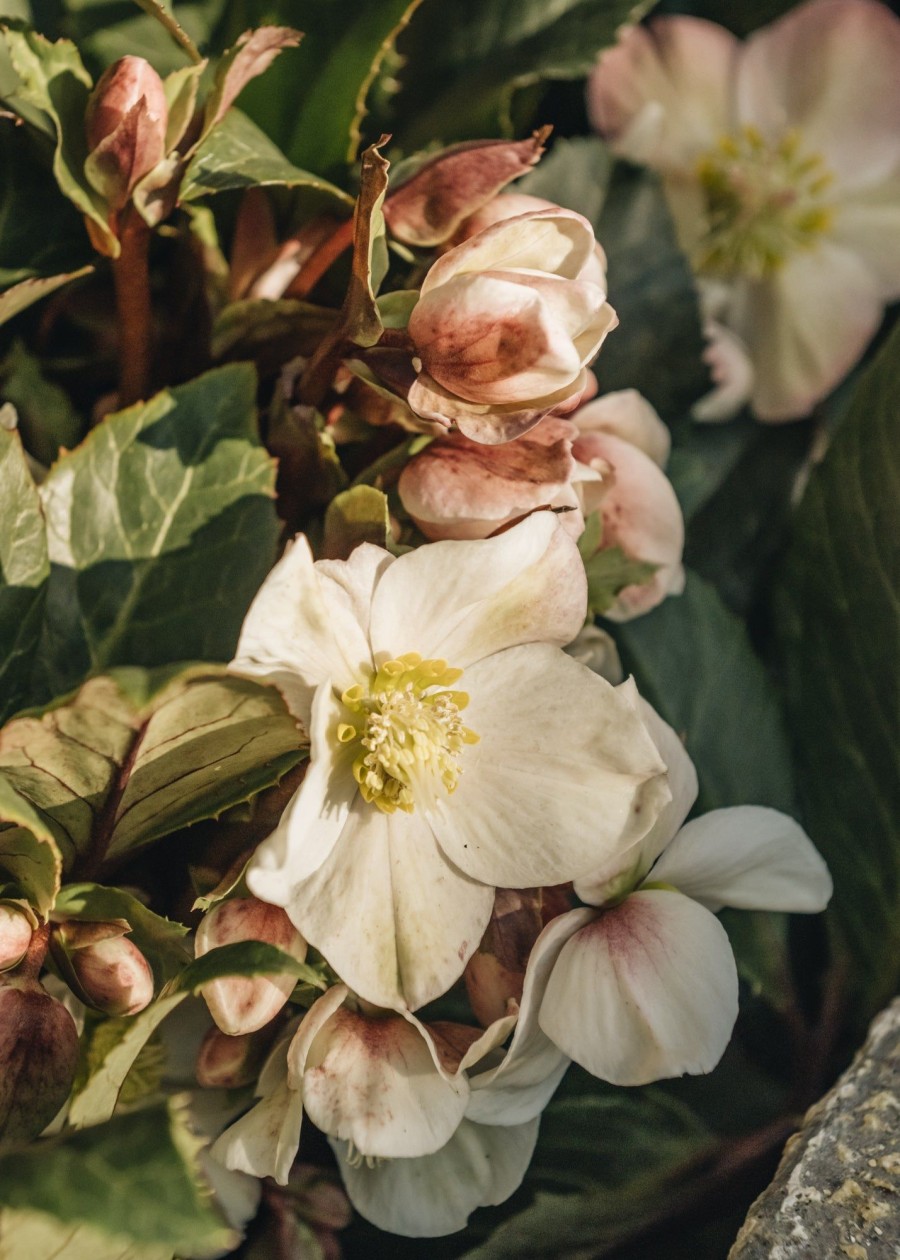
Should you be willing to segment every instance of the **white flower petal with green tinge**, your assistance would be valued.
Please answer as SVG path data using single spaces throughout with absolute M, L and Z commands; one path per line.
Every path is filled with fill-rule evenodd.
M 386 814 L 358 799 L 330 856 L 314 874 L 294 886 L 286 907 L 293 922 L 354 992 L 373 1004 L 387 1008 L 418 1008 L 442 994 L 457 980 L 484 933 L 493 906 L 493 890 L 468 878 L 443 855 L 422 812 Z
M 290 1171 L 298 1150 L 302 1121 L 303 1109 L 301 1093 L 289 1088 L 285 1079 L 221 1135 L 211 1148 L 211 1155 L 229 1169 L 248 1173 L 257 1177 L 271 1176 L 281 1185 L 287 1184 Z
M 546 987 L 540 1011 L 540 1027 L 559 1047 L 594 1075 L 617 1085 L 642 1085 L 659 1079 L 711 1071 L 722 1056 L 738 1013 L 738 979 L 729 939 L 718 920 L 698 903 L 675 891 L 647 890 L 634 893 L 616 907 L 603 911 L 576 910 L 551 924 L 557 934 L 572 930 L 571 938 L 563 945 Z
M 378 1228 L 407 1237 L 438 1237 L 463 1229 L 475 1208 L 503 1203 L 520 1185 L 531 1159 L 537 1138 L 539 1120 L 511 1127 L 483 1126 L 464 1120 L 448 1143 L 435 1154 L 414 1159 L 389 1160 L 370 1168 L 364 1163 L 348 1164 L 346 1144 L 332 1142 L 347 1193 L 356 1209 Z
M 446 659 L 453 668 L 464 668 L 505 648 L 534 641 L 563 645 L 575 637 L 585 618 L 587 595 L 586 578 L 577 547 L 551 512 L 538 512 L 497 538 L 471 541 L 446 541 L 428 545 L 401 557 L 385 574 L 378 586 L 372 605 L 371 640 L 375 656 L 395 657 L 414 650 L 424 657 Z M 467 671 L 459 686 L 469 691 Z
M 564 654 L 542 643 L 502 651 L 468 669 L 465 678 L 471 699 L 464 718 L 481 739 L 464 751 L 462 773 L 454 795 L 436 801 L 430 815 L 438 841 L 453 862 L 479 881 L 501 887 L 532 887 L 575 879 L 638 842 L 652 826 L 670 796 L 663 763 L 633 706 L 602 678 Z
M 892 302 L 900 298 L 900 169 L 890 179 L 841 197 L 834 209 L 834 221 L 831 234 L 834 241 L 854 253 L 867 264 L 874 278 L 883 301 Z
M 567 279 L 575 279 L 592 263 L 595 247 L 594 231 L 587 219 L 573 211 L 555 207 L 549 210 L 529 211 L 522 215 L 500 221 L 449 251 L 436 261 L 429 270 L 421 287 L 423 297 L 456 276 L 489 271 L 514 269 L 556 274 Z
M 714 911 L 726 905 L 739 909 L 815 913 L 825 909 L 832 892 L 832 881 L 825 863 L 802 828 L 792 818 L 772 809 L 758 806 L 742 806 L 712 811 L 688 823 L 680 830 L 650 873 L 649 880 L 667 882 Z

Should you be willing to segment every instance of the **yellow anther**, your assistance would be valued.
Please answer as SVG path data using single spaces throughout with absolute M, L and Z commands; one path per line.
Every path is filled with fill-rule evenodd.
M 356 728 L 350 724 L 342 723 L 338 725 L 337 732 L 338 741 L 343 744 L 349 743 L 356 738 L 358 733 Z

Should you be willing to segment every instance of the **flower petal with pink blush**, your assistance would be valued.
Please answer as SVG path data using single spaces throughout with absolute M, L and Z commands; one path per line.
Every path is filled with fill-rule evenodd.
M 809 0 L 748 38 L 737 71 L 737 100 L 740 123 L 756 125 L 768 139 L 777 139 L 790 127 L 802 134 L 804 147 L 820 154 L 845 188 L 872 186 L 896 173 L 900 159 L 900 22 L 886 5 L 875 0 Z
M 345 714 L 329 683 L 316 691 L 312 712 L 311 760 L 301 785 L 289 802 L 275 830 L 256 848 L 247 873 L 247 884 L 255 896 L 274 905 L 288 907 L 293 885 L 315 871 L 329 856 L 346 824 L 358 787 L 352 773 L 353 750 L 340 743 L 335 733 Z
M 712 913 L 679 892 L 654 889 L 635 892 L 615 908 L 599 911 L 575 911 L 566 916 L 575 931 L 561 951 L 549 979 L 540 1008 L 540 1024 L 545 1033 L 572 1058 L 597 1077 L 617 1085 L 640 1085 L 679 1075 L 709 1072 L 720 1061 L 738 1013 L 738 980 L 733 956 L 726 932 Z
M 469 1091 L 465 1078 L 444 1071 L 426 1028 L 416 1020 L 399 1015 L 372 1016 L 341 1007 L 319 1028 L 308 1047 L 302 1072 L 302 1092 L 306 1114 L 321 1130 L 334 1139 L 350 1141 L 361 1155 L 379 1158 L 409 1158 L 431 1154 L 446 1144 L 463 1118 Z
M 752 404 L 760 420 L 774 422 L 788 421 L 807 414 L 846 374 L 861 356 L 882 320 L 882 306 L 877 284 L 869 267 L 848 250 L 823 239 L 816 249 L 795 253 L 782 267 L 760 282 L 741 282 L 736 288 L 729 323 L 747 344 L 756 372 Z
M 581 398 L 588 375 L 585 368 L 572 384 L 541 398 L 505 405 L 468 402 L 444 389 L 425 371 L 419 374 L 409 391 L 408 405 L 416 415 L 425 419 L 454 425 L 466 436 L 477 442 L 494 445 L 514 440 L 531 429 L 546 416 L 573 409 Z M 611 329 L 618 321 L 610 308 L 606 307 L 612 319 Z
M 669 171 L 690 171 L 696 159 L 732 126 L 731 81 L 739 47 L 738 41 L 720 25 L 690 17 L 660 18 L 646 26 L 624 27 L 617 45 L 603 53 L 588 83 L 588 107 L 592 123 L 623 157 Z
M 554 274 L 565 279 L 577 279 L 594 254 L 595 242 L 593 230 L 588 220 L 574 211 L 553 207 L 502 220 L 454 248 L 437 260 L 429 270 L 421 287 L 423 296 L 457 276 L 500 270 L 523 270 L 543 274 Z
M 355 994 L 383 1008 L 416 1009 L 444 993 L 462 973 L 490 918 L 494 890 L 473 881 L 444 856 L 421 812 L 386 814 L 370 806 L 352 813 L 331 855 L 313 875 L 291 887 L 288 912 L 308 941 L 318 949 Z
M 684 584 L 684 571 L 681 563 L 684 544 L 684 524 L 682 512 L 673 488 L 667 477 L 649 456 L 632 444 L 606 432 L 591 432 L 576 439 L 573 450 L 576 459 L 601 472 L 612 470 L 597 486 L 585 485 L 583 496 L 585 515 L 596 508 L 601 512 L 603 527 L 603 546 L 618 546 L 632 559 L 658 565 L 657 571 L 646 583 L 625 588 L 605 615 L 612 620 L 622 621 L 649 611 L 670 594 L 680 593 Z
M 840 197 L 834 208 L 834 222 L 831 235 L 835 242 L 853 253 L 868 265 L 878 285 L 881 299 L 886 302 L 893 302 L 900 298 L 900 170 L 891 179 Z
M 438 542 L 401 556 L 383 576 L 372 603 L 371 640 L 374 655 L 393 657 L 414 649 L 426 658 L 444 658 L 455 668 L 466 669 L 478 660 L 511 646 L 537 641 L 562 645 L 572 640 L 583 623 L 588 602 L 583 562 L 574 543 L 551 512 L 538 512 L 500 536 L 488 540 Z
M 633 888 L 647 875 L 656 860 L 679 830 L 697 798 L 698 782 L 696 771 L 682 741 L 675 732 L 637 692 L 633 680 L 629 679 L 617 689 L 633 703 L 665 764 L 672 798 L 663 808 L 653 826 L 640 842 L 631 849 L 575 882 L 575 891 L 582 900 L 594 906 L 599 906 Z
M 334 677 L 347 680 L 358 677 L 362 668 L 371 667 L 371 655 L 362 624 L 344 599 L 337 599 L 322 581 L 314 563 L 308 540 L 299 534 L 275 566 L 254 599 L 244 621 L 235 657 L 229 667 L 232 671 L 271 682 L 281 689 L 292 712 L 309 728 L 314 689 L 325 680 Z M 378 552 L 378 564 L 384 565 L 383 553 Z
M 572 416 L 572 422 L 579 434 L 602 432 L 608 433 L 640 449 L 660 467 L 665 467 L 671 447 L 671 438 L 668 427 L 663 423 L 655 409 L 636 389 L 626 389 L 608 393 L 589 402 Z
M 714 912 L 725 906 L 750 910 L 768 910 L 798 913 L 817 913 L 826 907 L 834 887 L 827 867 L 803 829 L 790 817 L 767 807 L 743 806 L 714 810 L 684 825 L 650 872 L 650 880 L 668 883 Z
M 696 402 L 691 409 L 692 418 L 701 423 L 717 423 L 732 419 L 751 399 L 754 387 L 755 371 L 743 341 L 717 320 L 709 319 L 704 322 L 703 331 L 706 343 L 702 357 L 709 369 L 714 388 Z
M 438 1237 L 463 1229 L 476 1207 L 500 1204 L 520 1185 L 531 1160 L 537 1138 L 539 1120 L 509 1127 L 481 1126 L 464 1119 L 449 1142 L 437 1153 L 416 1159 L 400 1159 L 381 1162 L 375 1166 L 348 1161 L 346 1145 L 332 1142 L 347 1193 L 357 1211 L 380 1229 L 408 1237 Z
M 465 719 L 480 736 L 480 742 L 467 750 L 465 769 L 451 798 L 439 798 L 428 813 L 436 836 L 450 859 L 473 877 L 498 887 L 535 887 L 562 883 L 587 873 L 612 854 L 630 847 L 645 835 L 670 797 L 663 763 L 633 706 L 603 679 L 546 644 L 532 644 L 497 653 L 466 671 L 471 698 Z M 567 738 L 563 746 L 558 739 L 559 724 L 565 724 Z
M 405 465 L 397 488 L 404 507 L 430 540 L 442 538 L 485 538 L 501 525 L 542 507 L 570 505 L 577 510 L 560 515 L 561 524 L 569 529 L 569 517 L 581 517 L 574 491 L 569 484 L 576 466 L 571 454 L 572 425 L 550 416 L 517 441 L 497 446 L 487 446 L 458 435 L 437 439 Z

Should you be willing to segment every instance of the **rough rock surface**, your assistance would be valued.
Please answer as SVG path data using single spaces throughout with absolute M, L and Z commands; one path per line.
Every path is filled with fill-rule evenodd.
M 800 1131 L 789 1140 L 772 1184 L 753 1205 L 728 1260 L 897 1260 L 900 1255 L 900 1002 L 899 998 L 873 1022 L 865 1045 L 835 1087 L 807 1113 Z

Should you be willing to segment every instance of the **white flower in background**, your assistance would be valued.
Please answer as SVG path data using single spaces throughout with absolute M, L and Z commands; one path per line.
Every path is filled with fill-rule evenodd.
M 560 650 L 584 624 L 586 579 L 576 546 L 551 513 L 539 512 L 493 540 L 431 543 L 396 559 L 378 546 L 362 545 L 345 561 L 314 563 L 306 540 L 299 537 L 265 581 L 246 618 L 233 669 L 277 684 L 311 738 L 310 767 L 274 834 L 258 848 L 246 876 L 253 895 L 285 909 L 297 928 L 359 997 L 380 1007 L 416 1009 L 446 991 L 461 974 L 490 920 L 495 887 L 534 887 L 573 880 L 642 839 L 669 798 L 663 763 L 627 697 Z
M 639 1085 L 663 1078 L 711 1071 L 725 1050 L 738 1012 L 738 979 L 730 942 L 714 912 L 724 907 L 814 913 L 824 909 L 833 888 L 826 866 L 797 822 L 769 808 L 746 806 L 715 810 L 682 826 L 697 794 L 696 772 L 677 735 L 645 704 L 645 719 L 669 771 L 673 797 L 651 831 L 626 859 L 604 864 L 589 877 L 574 881 L 576 894 L 589 905 L 563 914 L 550 922 L 535 945 L 528 967 L 545 968 L 547 956 L 554 960 L 540 1005 L 539 1026 L 565 1052 L 594 1075 L 618 1085 Z
M 551 412 L 570 409 L 578 403 L 587 382 L 587 367 L 618 320 L 606 300 L 605 281 L 590 223 L 577 213 L 551 206 L 497 222 L 444 254 L 428 270 L 407 328 L 421 368 L 408 396 L 409 407 L 420 417 L 455 425 L 469 438 L 484 443 L 506 442 L 522 434 Z
M 806 414 L 856 363 L 881 321 L 884 305 L 900 296 L 900 22 L 879 0 L 810 0 L 742 43 L 719 25 L 689 17 L 659 18 L 645 27 L 628 27 L 617 46 L 603 55 L 590 81 L 589 104 L 593 121 L 620 154 L 661 171 L 682 242 L 699 277 L 728 285 L 729 299 L 722 322 L 746 344 L 755 372 L 751 402 L 760 420 L 784 421 Z

